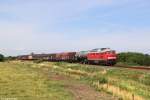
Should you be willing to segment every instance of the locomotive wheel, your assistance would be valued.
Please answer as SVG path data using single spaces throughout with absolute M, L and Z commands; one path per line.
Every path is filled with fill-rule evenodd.
M 116 61 L 110 60 L 111 61 L 106 61 L 106 65 L 108 66 L 112 66 L 116 64 Z

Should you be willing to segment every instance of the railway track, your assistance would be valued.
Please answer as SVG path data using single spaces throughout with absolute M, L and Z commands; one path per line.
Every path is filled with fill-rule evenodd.
M 135 66 L 131 67 L 126 67 L 116 66 L 114 67 L 126 68 L 132 69 L 143 70 L 150 70 L 150 67 L 142 67 L 138 66 L 140 67 L 136 66 L 134 67 Z
M 133 67 L 129 66 L 109 66 L 110 69 L 111 68 L 126 68 L 130 69 L 143 70 L 149 70 L 150 72 L 150 67 L 146 67 L 142 66 L 144 67 L 138 66 L 131 66 Z M 90 65 L 90 67 L 94 67 L 92 66 L 99 68 L 97 67 L 101 67 L 105 68 L 106 67 L 107 68 L 109 68 L 105 66 L 95 65 Z M 86 64 L 84 65 L 88 65 L 90 64 Z

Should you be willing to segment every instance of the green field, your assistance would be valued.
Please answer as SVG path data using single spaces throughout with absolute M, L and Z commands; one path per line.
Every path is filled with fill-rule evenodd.
M 4 99 L 10 98 L 20 100 L 58 100 L 58 99 L 62 100 L 68 100 L 72 99 L 72 97 L 70 93 L 66 91 L 65 90 L 63 86 L 63 82 L 59 82 L 52 80 L 54 81 L 49 81 L 48 77 L 46 76 L 42 73 L 40 73 L 38 69 L 34 69 L 32 68 L 30 63 L 25 63 L 27 64 L 21 63 L 14 63 L 10 62 L 12 63 L 0 63 L 0 98 L 6 100 Z M 60 97 L 63 96 L 63 98 Z
M 35 62 L 28 62 L 13 61 L 9 62 L 4 62 L 0 63 L 0 100 L 6 100 L 10 98 L 10 99 L 15 100 L 92 100 L 90 99 L 99 100 L 118 100 L 116 99 L 125 100 L 132 100 L 130 99 L 139 100 L 149 100 L 150 98 L 150 72 L 148 71 L 135 70 L 120 68 L 113 68 L 105 66 L 106 67 L 102 66 L 86 65 L 76 64 L 52 62 L 43 62 L 39 63 Z

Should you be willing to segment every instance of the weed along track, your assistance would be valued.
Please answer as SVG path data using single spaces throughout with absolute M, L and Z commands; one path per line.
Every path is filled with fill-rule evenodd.
M 100 67 L 105 69 L 114 68 L 118 68 L 116 67 L 124 69 L 125 68 L 139 70 L 145 70 L 150 71 L 150 67 L 142 66 L 124 66 L 126 65 L 122 66 L 117 65 L 111 66 L 102 66 L 94 64 L 95 65 L 84 64 L 82 65 L 86 65 L 90 67 L 94 67 L 99 68 Z
M 146 70 L 150 71 L 150 68 L 148 67 L 135 67 L 137 66 L 133 67 L 123 67 L 117 66 L 115 67 L 126 68 L 133 69 L 142 70 Z

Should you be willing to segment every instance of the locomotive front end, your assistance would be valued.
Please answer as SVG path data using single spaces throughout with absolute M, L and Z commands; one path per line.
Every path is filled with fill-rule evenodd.
M 117 56 L 116 52 L 113 50 L 109 50 L 111 51 L 107 51 L 105 54 L 106 61 L 106 65 L 115 65 L 116 64 Z

